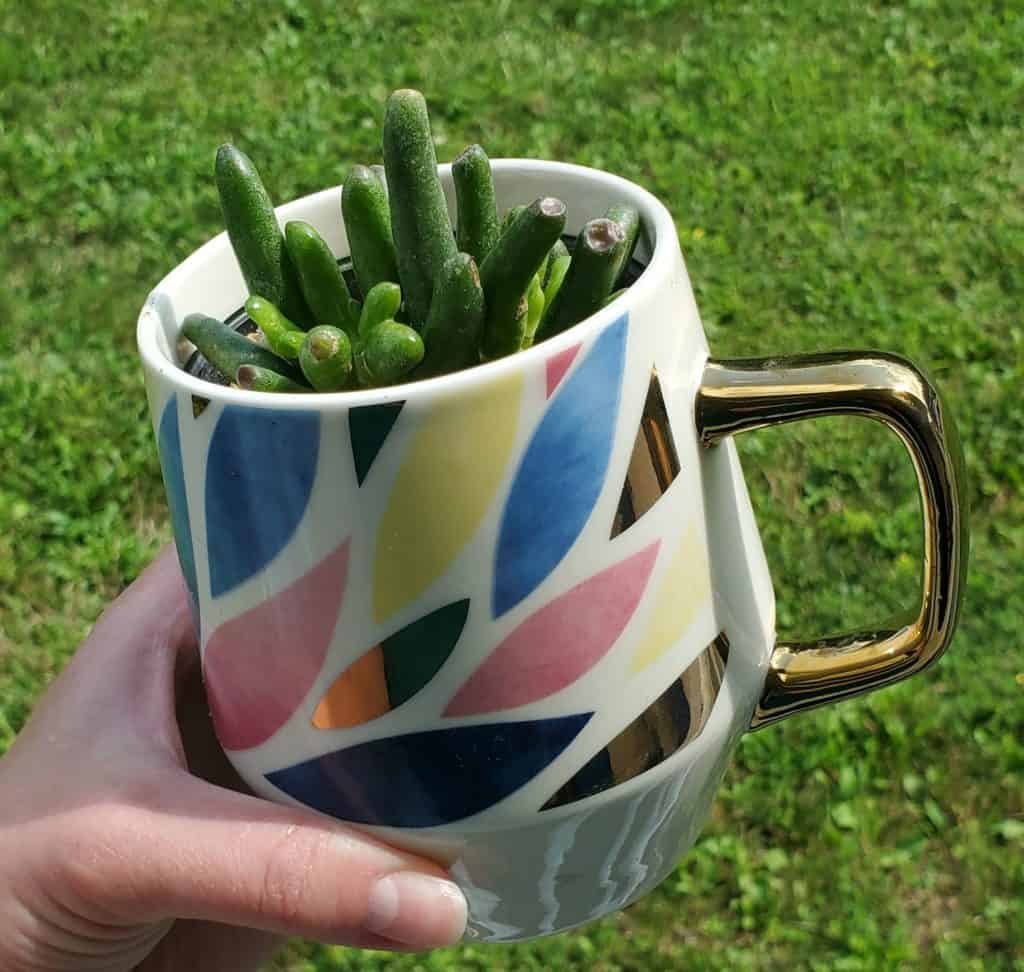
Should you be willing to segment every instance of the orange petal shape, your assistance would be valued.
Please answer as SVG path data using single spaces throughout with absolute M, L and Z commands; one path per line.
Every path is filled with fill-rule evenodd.
M 549 696 L 570 685 L 595 665 L 614 644 L 632 616 L 645 589 L 657 556 L 659 540 L 639 552 L 579 584 L 535 613 L 512 632 L 462 686 L 443 713 L 448 717 L 475 715 L 521 706 Z
M 378 645 L 357 659 L 331 686 L 317 707 L 312 720 L 314 726 L 321 729 L 350 728 L 378 718 L 391 710 L 387 688 L 382 647 Z
M 226 749 L 239 750 L 257 746 L 274 734 L 300 705 L 320 672 L 343 599 L 349 558 L 348 539 L 294 584 L 220 627 L 212 634 L 203 657 L 204 677 L 218 739 Z
M 382 716 L 403 704 L 421 691 L 435 676 L 455 648 L 468 616 L 470 600 L 464 599 L 438 609 L 395 632 L 360 657 L 338 676 L 318 706 L 312 720 L 315 727 L 321 729 L 351 728 Z

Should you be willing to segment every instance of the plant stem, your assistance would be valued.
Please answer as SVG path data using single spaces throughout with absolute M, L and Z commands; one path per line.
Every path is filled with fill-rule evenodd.
M 356 370 L 360 385 L 367 387 L 382 387 L 398 383 L 400 379 L 417 367 L 424 358 L 424 343 L 419 333 L 411 327 L 388 319 L 379 324 L 371 333 L 356 356 Z
M 600 308 L 612 290 L 615 281 L 617 261 L 625 242 L 625 235 L 618 223 L 602 217 L 589 221 L 580 233 L 562 284 L 545 314 L 538 331 L 537 340 L 543 340 L 561 332 L 588 317 Z
M 314 389 L 321 392 L 341 391 L 348 386 L 353 369 L 352 347 L 347 333 L 339 328 L 322 325 L 310 330 L 304 339 L 299 355 L 299 363 L 305 376 Z
M 415 376 L 425 378 L 459 370 L 479 362 L 479 343 L 485 316 L 485 302 L 477 265 L 469 254 L 460 252 L 446 263 L 436 285 L 429 315 L 422 332 L 425 349 L 424 359 Z
M 618 266 L 615 273 L 615 283 L 618 283 L 625 269 L 628 265 L 637 241 L 640 223 L 639 213 L 636 208 L 627 204 L 617 204 L 609 207 L 604 217 L 618 223 L 623 230 L 625 237 L 624 243 L 618 258 Z
M 360 339 L 365 341 L 376 326 L 385 320 L 394 318 L 401 304 L 402 294 L 400 287 L 395 283 L 388 281 L 382 281 L 374 286 L 368 293 L 362 307 L 358 325 L 358 334 Z
M 249 291 L 264 296 L 281 309 L 287 316 L 301 325 L 311 322 L 312 316 L 303 296 L 296 270 L 286 249 L 284 239 L 277 221 L 273 204 L 256 168 L 248 156 L 230 144 L 224 144 L 218 150 L 215 163 L 215 178 L 227 233 Z
M 296 360 L 306 332 L 290 321 L 269 301 L 259 295 L 252 295 L 246 300 L 245 309 L 250 319 L 255 322 L 264 336 L 271 351 L 280 357 L 290 361 Z
M 495 200 L 495 193 L 489 160 L 481 146 L 475 144 L 467 147 L 452 163 L 452 173 L 457 202 L 457 230 L 456 239 L 459 250 L 470 255 L 479 265 L 497 241 L 500 231 Z
M 421 93 L 411 89 L 402 89 L 392 93 L 387 101 L 384 118 L 382 143 L 387 179 L 393 238 L 395 243 L 399 278 L 411 323 L 421 328 L 428 314 L 435 280 L 445 262 L 457 252 L 444 195 L 438 178 L 435 148 L 432 140 L 426 103 Z
M 183 323 L 182 334 L 227 378 L 232 378 L 240 366 L 250 364 L 275 371 L 298 382 L 302 381 L 302 375 L 293 365 L 214 318 L 198 313 L 187 315 Z
M 342 188 L 341 206 L 353 269 L 363 299 L 375 285 L 383 281 L 397 281 L 399 277 L 387 192 L 375 173 L 369 167 L 358 165 L 350 169 Z
M 236 372 L 235 379 L 239 387 L 246 390 L 265 392 L 290 393 L 299 393 L 308 392 L 309 388 L 299 384 L 284 376 L 272 370 L 255 365 L 246 364 L 239 366 Z
M 493 359 L 512 353 L 522 348 L 528 317 L 524 297 L 533 277 L 565 226 L 566 207 L 559 199 L 544 197 L 536 200 L 516 216 L 497 242 L 479 269 L 486 305 L 486 320 L 481 351 L 484 358 Z
M 355 330 L 356 322 L 350 318 L 349 307 L 351 296 L 336 258 L 328 245 L 313 226 L 306 222 L 298 220 L 287 223 L 285 229 L 286 246 L 297 271 L 304 296 L 317 324 L 339 327 L 350 333 Z

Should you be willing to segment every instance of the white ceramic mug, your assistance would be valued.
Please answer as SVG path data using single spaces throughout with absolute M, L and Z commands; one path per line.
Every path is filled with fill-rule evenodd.
M 181 369 L 180 324 L 194 310 L 226 318 L 244 304 L 245 284 L 223 233 L 198 250 L 157 285 L 139 316 L 138 339 L 179 553 L 196 610 L 207 688 L 219 738 L 236 768 L 259 795 L 310 806 L 446 862 L 470 901 L 470 937 L 506 942 L 561 931 L 625 906 L 658 884 L 698 835 L 731 750 L 741 733 L 799 710 L 884 685 L 923 668 L 947 647 L 957 618 L 967 549 L 956 432 L 934 389 L 913 366 L 890 355 L 852 353 L 758 362 L 711 362 L 670 213 L 650 193 L 613 175 L 565 164 L 503 159 L 492 164 L 501 207 L 552 194 L 567 203 L 570 233 L 614 203 L 631 202 L 643 219 L 637 255 L 647 268 L 623 296 L 578 326 L 530 350 L 453 375 L 387 389 L 320 395 L 267 395 L 205 383 Z M 919 476 L 925 517 L 924 600 L 915 618 L 888 630 L 801 645 L 776 643 L 773 590 L 731 434 L 773 423 L 838 412 L 882 420 L 906 442 Z M 281 207 L 278 216 L 313 223 L 340 257 L 348 254 L 336 187 Z M 450 168 L 440 173 L 452 204 Z

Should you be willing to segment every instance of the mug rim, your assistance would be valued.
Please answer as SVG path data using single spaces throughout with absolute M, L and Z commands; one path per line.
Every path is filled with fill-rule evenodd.
M 674 220 L 664 203 L 638 184 L 609 172 L 575 164 L 535 159 L 491 159 L 491 168 L 496 180 L 523 174 L 550 174 L 599 184 L 637 206 L 641 216 L 641 228 L 649 230 L 652 248 L 646 267 L 625 294 L 567 330 L 525 350 L 455 372 L 379 388 L 322 393 L 314 391 L 286 394 L 245 390 L 209 382 L 188 373 L 180 364 L 170 359 L 159 346 L 158 331 L 163 325 L 156 305 L 161 293 L 180 283 L 227 244 L 226 230 L 209 239 L 167 273 L 149 293 L 136 322 L 137 349 L 144 365 L 180 390 L 213 402 L 279 410 L 324 410 L 386 403 L 437 394 L 458 395 L 479 384 L 506 379 L 511 374 L 586 341 L 646 299 L 669 270 L 671 241 L 677 242 Z M 340 193 L 340 184 L 311 193 L 275 207 L 280 221 L 295 217 L 290 210 L 303 206 L 322 204 Z M 438 165 L 440 178 L 450 178 L 451 163 Z

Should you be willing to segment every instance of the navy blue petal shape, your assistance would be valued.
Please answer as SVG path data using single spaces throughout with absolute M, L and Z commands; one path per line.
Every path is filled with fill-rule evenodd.
M 417 828 L 439 826 L 471 816 L 501 801 L 538 774 L 565 750 L 591 718 L 590 712 L 543 720 L 462 726 L 372 740 L 267 774 L 268 781 L 293 798 L 317 810 L 346 821 L 371 825 Z
M 199 628 L 196 568 L 182 460 L 177 398 L 173 395 L 168 402 L 161 417 L 157 439 L 158 450 L 179 561 L 190 598 L 194 624 L 198 634 Z
M 209 445 L 205 491 L 208 547 L 212 596 L 222 595 L 258 572 L 285 546 L 304 514 L 314 481 L 318 459 L 320 420 L 316 412 L 257 409 L 227 406 L 221 414 Z
M 572 546 L 587 521 L 603 487 L 611 451 L 620 397 L 622 372 L 628 322 L 625 315 L 604 330 L 582 362 L 560 388 L 530 442 L 514 480 L 501 525 L 494 575 L 493 614 L 497 618 L 529 595 L 557 565 Z
M 404 402 L 397 402 L 352 408 L 348 414 L 349 429 L 357 481 L 361 486 L 372 464 L 403 407 Z

